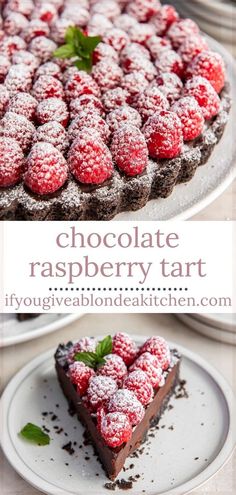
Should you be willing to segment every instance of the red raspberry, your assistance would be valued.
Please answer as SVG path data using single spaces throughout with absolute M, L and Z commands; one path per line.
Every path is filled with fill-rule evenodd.
M 127 368 L 123 360 L 120 356 L 114 354 L 110 354 L 105 357 L 105 359 L 106 363 L 99 368 L 98 373 L 99 375 L 108 376 L 112 378 L 116 381 L 118 386 L 121 387 L 123 382 L 123 381 L 127 374 Z
M 68 372 L 68 374 L 72 383 L 77 386 L 77 391 L 80 395 L 81 397 L 84 396 L 87 391 L 89 385 L 89 381 L 91 377 L 95 376 L 95 371 L 91 368 L 87 366 L 82 362 L 77 361 L 70 365 Z
M 34 127 L 32 123 L 26 118 L 22 115 L 17 114 L 12 112 L 7 112 L 1 121 L 1 127 L 0 132 L 4 137 L 13 138 L 18 142 L 21 147 L 24 152 L 29 148 L 31 144 L 34 131 Z
M 33 87 L 33 94 L 35 98 L 39 101 L 45 100 L 48 98 L 56 98 L 63 99 L 64 95 L 63 86 L 61 82 L 57 79 L 51 76 L 40 76 L 36 81 Z
M 88 10 L 77 4 L 75 5 L 68 5 L 64 10 L 62 13 L 61 17 L 65 19 L 69 19 L 71 22 L 71 24 L 80 27 L 86 26 L 89 20 L 90 16 Z
M 8 0 L 7 5 L 10 10 L 16 12 L 18 12 L 26 16 L 30 16 L 34 8 L 34 5 L 32 0 Z
M 79 71 L 77 70 L 70 76 L 66 84 L 65 89 L 66 99 L 70 100 L 74 99 L 84 94 L 92 94 L 96 97 L 100 97 L 100 92 L 99 88 L 97 84 L 90 75 L 83 71 Z
M 17 141 L 11 138 L 3 137 L 0 141 L 0 187 L 8 187 L 13 185 L 17 183 L 21 179 L 23 171 L 24 161 L 24 156 L 22 151 Z
M 154 389 L 156 389 L 162 385 L 163 383 L 163 374 L 162 369 L 158 360 L 156 356 L 149 353 L 150 352 L 145 352 L 138 357 L 130 368 L 129 372 L 130 371 L 134 371 L 140 369 L 146 373 Z
M 119 169 L 129 176 L 135 176 L 141 174 L 145 169 L 148 163 L 148 150 L 146 142 L 143 135 L 139 129 L 129 124 L 121 126 L 114 134 L 111 147 L 111 151 L 115 162 Z
M 32 86 L 32 81 L 31 72 L 29 68 L 25 65 L 23 64 L 17 64 L 11 66 L 5 80 L 5 85 L 11 95 L 13 95 L 19 92 L 29 92 Z
M 187 69 L 187 76 L 190 77 L 199 76 L 203 77 L 209 81 L 217 93 L 220 93 L 223 88 L 225 84 L 225 65 L 223 60 L 220 54 L 210 51 L 203 51 L 197 55 Z
M 113 338 L 113 343 L 112 352 L 115 354 L 119 355 L 123 360 L 128 367 L 134 360 L 137 354 L 137 347 L 135 343 L 130 337 L 129 335 L 125 333 L 119 332 Z
M 61 153 L 52 145 L 49 143 L 41 142 L 35 144 L 32 148 L 30 153 L 26 161 L 27 170 L 24 179 L 26 186 L 34 193 L 40 195 L 47 195 L 55 192 L 63 186 L 68 177 L 68 169 L 66 161 Z
M 200 76 L 196 76 L 187 81 L 184 90 L 184 96 L 193 96 L 197 101 L 202 110 L 203 115 L 206 120 L 208 120 L 215 116 L 219 113 L 220 105 L 220 99 L 216 92 L 208 80 Z
M 133 43 L 134 42 L 138 43 L 145 46 L 149 38 L 156 34 L 155 29 L 153 25 L 148 23 L 138 23 L 136 24 L 130 28 L 129 33 L 130 39 Z
M 124 382 L 123 386 L 134 393 L 139 401 L 145 406 L 149 404 L 152 400 L 154 395 L 153 388 L 147 374 L 140 369 L 130 372 Z
M 38 68 L 40 61 L 31 53 L 25 50 L 22 50 L 15 52 L 12 57 L 12 60 L 13 64 L 22 64 L 26 65 L 29 69 L 31 73 L 31 75 L 33 75 L 35 70 Z
M 155 159 L 170 159 L 178 156 L 181 154 L 183 146 L 183 137 L 181 121 L 173 112 L 163 110 L 162 112 L 157 112 L 151 117 L 148 120 L 144 126 L 143 131 L 148 147 L 150 156 Z
M 122 51 L 120 55 L 120 59 L 122 64 L 127 71 L 130 67 L 130 64 L 134 62 L 137 56 L 138 57 L 144 57 L 149 60 L 151 59 L 150 54 L 148 50 L 144 46 L 134 42 L 132 42 L 127 45 Z
M 118 63 L 119 61 L 119 55 L 115 49 L 109 44 L 108 44 L 101 42 L 94 51 L 93 54 L 93 63 L 95 64 L 101 61 L 102 60 L 109 58 L 113 60 L 114 62 Z
M 61 124 L 55 121 L 52 121 L 38 127 L 34 135 L 33 140 L 35 142 L 46 142 L 50 143 L 62 153 L 66 151 L 69 145 L 69 141 L 67 136 L 67 132 Z
M 2 84 L 0 84 L 0 119 L 5 112 L 7 108 L 10 98 L 9 92 L 8 91 L 6 87 Z
M 121 29 L 125 31 L 126 32 L 128 32 L 131 27 L 135 25 L 137 21 L 136 20 L 133 16 L 129 15 L 130 14 L 123 13 L 114 20 L 114 25 L 119 29 Z
M 68 136 L 72 142 L 77 136 L 79 132 L 85 128 L 87 129 L 89 128 L 97 132 L 102 140 L 106 143 L 109 141 L 110 135 L 110 131 L 108 126 L 104 119 L 97 113 L 89 114 L 85 112 L 81 112 L 78 117 L 73 120 L 68 129 Z
M 180 46 L 178 52 L 182 59 L 184 63 L 184 64 L 188 65 L 195 57 L 197 55 L 203 51 L 204 51 L 209 49 L 207 41 L 199 34 L 192 34 L 184 40 L 182 44 Z
M 184 66 L 181 58 L 179 54 L 173 50 L 165 50 L 160 53 L 160 55 L 155 62 L 155 64 L 158 70 L 158 73 L 168 72 L 172 72 L 176 74 L 181 78 L 183 77 Z
M 7 36 L 9 37 L 4 37 L 2 41 L 0 41 L 0 45 L 1 55 L 5 55 L 9 57 L 9 58 L 17 51 L 26 49 L 26 44 L 24 40 L 21 37 L 17 36 Z
M 185 18 L 187 19 L 181 19 L 173 23 L 167 32 L 167 35 L 175 49 L 178 49 L 183 42 L 184 42 L 186 38 L 193 34 L 199 34 L 199 28 L 197 24 L 193 21 L 191 19 Z
M 34 120 L 37 104 L 38 104 L 34 97 L 32 96 L 28 93 L 18 93 L 14 96 L 13 96 L 9 104 L 8 108 L 10 112 L 13 112 L 17 114 L 22 115 L 28 119 L 29 120 Z
M 103 15 L 112 21 L 113 20 L 118 16 L 119 16 L 121 12 L 118 3 L 114 0 L 99 0 L 101 1 L 97 2 L 93 5 L 92 4 L 91 13 L 92 15 L 96 14 Z
M 97 113 L 98 115 L 103 116 L 104 114 L 104 110 L 102 102 L 99 99 L 92 95 L 88 94 L 84 94 L 70 102 L 70 114 L 72 119 L 76 118 L 77 116 L 81 115 L 81 113 L 88 110 L 93 113 Z
M 153 23 L 156 29 L 156 34 L 159 36 L 164 36 L 171 25 L 179 19 L 179 16 L 177 12 L 173 6 L 169 5 L 165 5 L 161 7 L 161 8 L 157 13 L 152 20 Z
M 17 35 L 28 26 L 28 22 L 27 18 L 23 15 L 19 13 L 14 12 L 10 12 L 7 16 L 4 21 L 4 30 L 6 34 L 11 35 Z
M 38 67 L 35 76 L 37 79 L 41 76 L 51 76 L 59 80 L 63 79 L 62 78 L 62 75 L 60 67 L 55 63 L 53 62 L 47 62 Z
M 160 2 L 157 0 L 133 0 L 133 1 L 129 3 L 127 9 L 127 13 L 134 17 L 140 22 L 146 22 L 149 20 L 160 10 L 161 6 Z
M 32 15 L 32 19 L 40 19 L 40 20 L 49 24 L 54 21 L 57 17 L 57 11 L 55 7 L 55 6 L 48 2 L 44 2 L 35 8 Z
M 38 37 L 34 37 L 30 43 L 29 48 L 30 51 L 43 62 L 50 60 L 57 47 L 57 46 L 53 41 L 48 38 L 44 36 L 36 36 Z
M 167 110 L 169 107 L 169 103 L 167 99 L 159 89 L 155 85 L 151 85 L 145 89 L 143 93 L 140 94 L 136 101 L 135 105 L 144 122 L 157 111 L 163 110 Z
M 141 118 L 138 112 L 133 108 L 127 105 L 119 107 L 115 110 L 112 111 L 107 117 L 107 124 L 108 124 L 111 131 L 113 133 L 118 130 L 124 124 L 128 124 L 133 126 L 134 127 L 141 128 L 142 123 Z
M 148 81 L 142 72 L 133 72 L 125 75 L 122 80 L 121 84 L 123 89 L 128 92 L 128 102 L 129 104 L 133 104 L 139 94 L 141 93 L 148 87 L 149 83 Z
M 188 96 L 190 97 L 184 97 L 179 100 L 172 106 L 171 111 L 175 112 L 181 120 L 184 140 L 186 141 L 190 141 L 196 138 L 203 132 L 204 124 L 204 119 L 202 111 L 199 105 L 194 97 Z
M 164 50 L 169 50 L 171 49 L 171 45 L 170 41 L 166 38 L 164 38 L 154 35 L 148 39 L 146 45 L 148 48 L 154 60 L 157 59 Z
M 132 436 L 132 427 L 126 415 L 121 413 L 109 413 L 102 419 L 101 424 L 101 434 L 105 442 L 109 447 L 114 448 L 121 446 L 123 444 L 128 442 Z
M 73 363 L 75 354 L 79 353 L 80 352 L 95 352 L 97 344 L 97 343 L 96 339 L 87 337 L 83 337 L 77 342 L 73 345 L 68 354 L 68 355 L 67 359 L 68 363 Z
M 51 36 L 54 41 L 58 44 L 63 44 L 65 39 L 65 35 L 68 28 L 71 27 L 72 24 L 70 19 L 64 18 L 59 18 L 55 20 L 50 27 L 51 27 Z
M 98 134 L 92 130 L 85 128 L 78 134 L 77 138 L 73 143 L 69 153 L 68 160 L 70 169 L 75 178 L 80 182 L 87 184 L 101 184 L 112 176 L 113 172 L 113 165 L 111 153 Z
M 157 84 L 159 90 L 163 93 L 170 103 L 172 103 L 179 98 L 183 89 L 183 84 L 181 80 L 177 75 L 178 74 L 166 72 L 161 74 L 157 77 L 155 82 L 153 82 L 153 84 Z
M 0 83 L 4 81 L 7 74 L 11 65 L 9 58 L 5 55 L 0 55 Z
M 110 377 L 100 375 L 96 375 L 90 379 L 88 388 L 87 393 L 90 405 L 95 409 L 102 405 L 106 403 L 110 398 L 117 390 L 117 382 Z
M 44 100 L 39 103 L 36 112 L 37 119 L 40 124 L 44 124 L 48 122 L 53 120 L 58 122 L 65 127 L 67 126 L 69 115 L 66 103 L 58 98 L 49 98 L 46 100 Z
M 144 407 L 133 392 L 127 389 L 120 389 L 111 397 L 108 403 L 107 408 L 108 412 L 111 413 L 117 412 L 125 414 L 128 418 L 132 426 L 135 426 L 141 422 L 144 416 L 145 412 Z
M 157 357 L 159 363 L 163 370 L 167 370 L 169 367 L 171 360 L 170 350 L 168 345 L 164 338 L 157 336 L 153 336 L 146 341 L 140 350 L 141 355 L 142 354 L 148 352 Z
M 153 63 L 145 57 L 143 56 L 138 55 L 132 60 L 126 61 L 123 66 L 124 70 L 124 72 L 128 73 L 139 72 L 143 74 L 147 80 L 147 81 L 151 82 L 155 77 L 157 75 L 157 71 Z
M 101 433 L 101 424 L 103 419 L 106 415 L 105 407 L 101 406 L 99 407 L 98 408 L 96 412 L 97 428 Z
M 46 37 L 49 35 L 50 31 L 49 27 L 45 22 L 41 21 L 38 19 L 32 19 L 28 24 L 24 30 L 22 31 L 21 35 L 27 43 L 30 43 L 34 38 L 42 37 L 40 36 Z
M 65 68 L 60 66 L 61 70 L 64 71 L 63 74 L 63 82 L 66 83 L 72 78 L 74 78 L 74 76 L 78 74 L 78 68 L 73 65 Z M 60 64 L 60 61 L 62 61 L 62 58 L 61 60 L 57 59 L 55 59 L 55 63 Z M 80 82 L 81 77 L 80 75 L 80 79 L 77 81 Z
M 121 79 L 122 81 L 123 74 L 122 70 L 117 63 L 115 63 L 111 58 L 106 60 L 102 60 L 95 65 L 92 70 L 92 75 L 96 82 L 100 87 L 102 92 L 106 92 L 107 90 L 112 89 L 120 85 Z
M 121 51 L 129 42 L 129 38 L 128 34 L 124 31 L 117 28 L 111 28 L 104 37 L 103 40 L 104 42 L 112 47 L 113 47 L 116 52 L 121 52 Z
M 126 105 L 128 98 L 128 93 L 123 89 L 119 87 L 115 88 L 107 91 L 103 96 L 102 100 L 106 111 L 110 112 L 118 107 Z
M 104 15 L 100 14 L 95 14 L 91 16 L 91 17 L 87 27 L 89 36 L 94 36 L 99 35 L 102 37 L 105 35 L 107 31 L 113 27 L 113 25 L 111 21 Z

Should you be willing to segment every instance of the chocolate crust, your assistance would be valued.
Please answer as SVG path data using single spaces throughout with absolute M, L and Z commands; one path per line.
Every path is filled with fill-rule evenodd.
M 190 181 L 194 176 L 198 166 L 204 165 L 208 160 L 215 146 L 221 139 L 227 122 L 231 104 L 229 84 L 227 83 L 221 94 L 221 109 L 216 118 L 212 120 L 198 139 L 185 145 L 184 150 L 180 157 L 171 160 L 149 161 L 147 169 L 142 175 L 132 178 L 127 178 L 116 170 L 112 179 L 100 187 L 81 187 L 71 176 L 66 185 L 56 194 L 47 198 L 40 198 L 27 191 L 22 182 L 11 189 L 0 189 L 0 220 L 50 221 L 55 220 L 67 221 L 86 220 L 110 220 L 119 213 L 126 211 L 135 211 L 144 207 L 150 199 L 167 198 L 177 184 Z

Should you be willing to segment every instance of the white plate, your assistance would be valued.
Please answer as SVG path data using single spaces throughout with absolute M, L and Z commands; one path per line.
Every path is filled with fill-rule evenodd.
M 124 212 L 116 216 L 114 220 L 131 220 L 135 221 L 148 220 L 185 220 L 193 216 L 206 207 L 225 191 L 236 175 L 235 165 L 236 161 L 236 142 L 235 138 L 236 120 L 236 65 L 234 59 L 224 47 L 211 38 L 207 37 L 210 42 L 212 48 L 222 54 L 226 62 L 228 69 L 231 86 L 232 104 L 229 120 L 227 124 L 225 132 L 220 142 L 216 147 L 206 165 L 199 167 L 193 179 L 189 182 L 185 184 L 180 184 L 175 187 L 172 195 L 167 198 L 154 200 L 149 201 L 145 207 L 135 212 Z
M 215 327 L 206 325 L 188 314 L 176 314 L 177 317 L 185 324 L 198 332 L 203 335 L 211 339 L 226 343 L 227 344 L 236 345 L 236 333 L 219 329 Z
M 230 313 L 223 313 L 209 314 L 205 313 L 207 314 L 191 314 L 191 316 L 203 323 L 225 331 L 230 332 L 236 333 L 236 313 L 228 314 Z
M 42 314 L 35 318 L 20 322 L 18 320 L 16 314 L 0 314 L 0 348 L 3 347 L 13 345 L 37 338 L 57 330 L 69 324 L 82 316 L 82 313 L 76 314 Z
M 103 487 L 108 481 L 90 446 L 79 448 L 83 441 L 83 429 L 76 417 L 71 417 L 68 413 L 68 406 L 57 381 L 51 351 L 40 356 L 25 367 L 14 377 L 4 392 L 1 403 L 1 442 L 4 453 L 15 470 L 33 486 L 45 493 L 52 495 L 108 495 L 109 491 Z M 190 398 L 172 399 L 173 409 L 166 411 L 160 423 L 160 427 L 145 445 L 144 452 L 137 458 L 128 459 L 126 465 L 127 471 L 118 476 L 127 480 L 130 475 L 141 474 L 140 478 L 129 491 L 129 495 L 140 495 L 144 489 L 146 495 L 169 494 L 185 494 L 203 484 L 221 468 L 232 453 L 236 440 L 235 421 L 235 403 L 232 391 L 221 375 L 198 356 L 187 350 L 178 346 L 183 358 L 181 369 L 181 377 L 187 380 L 187 390 Z M 17 433 L 28 421 L 40 425 L 45 424 L 49 429 L 52 440 L 50 446 L 44 447 L 33 446 L 19 438 Z M 70 441 L 76 441 L 75 453 L 72 457 L 61 447 Z M 42 412 L 50 411 L 58 416 L 58 420 L 53 421 L 47 416 L 43 422 Z M 53 427 L 59 425 L 64 429 L 60 436 Z M 141 344 L 145 338 L 134 337 Z M 129 469 L 130 463 L 134 464 L 134 469 Z M 90 460 L 84 460 L 87 455 Z

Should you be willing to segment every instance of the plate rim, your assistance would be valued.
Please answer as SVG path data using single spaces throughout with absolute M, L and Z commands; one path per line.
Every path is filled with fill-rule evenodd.
M 221 373 L 198 354 L 181 345 L 168 341 L 170 346 L 178 349 L 183 356 L 192 361 L 206 371 L 218 386 L 226 402 L 229 417 L 229 421 L 227 435 L 224 444 L 215 459 L 199 474 L 187 482 L 173 489 L 163 492 L 163 495 L 185 495 L 204 484 L 218 472 L 223 467 L 233 454 L 236 444 L 236 425 L 233 419 L 235 417 L 236 405 L 235 396 L 231 387 Z M 50 483 L 44 481 L 35 474 L 29 467 L 24 465 L 18 455 L 12 442 L 7 429 L 9 409 L 14 391 L 17 386 L 22 383 L 28 374 L 41 364 L 46 361 L 53 358 L 55 347 L 41 354 L 32 360 L 21 369 L 10 381 L 6 387 L 1 397 L 0 406 L 0 437 L 1 447 L 5 456 L 12 467 L 25 481 L 38 490 L 48 495 L 75 495 L 76 492 L 64 491 L 59 488 L 55 489 Z M 145 340 L 145 336 L 132 334 L 135 341 L 141 343 Z M 3 430 L 5 430 L 5 434 L 3 438 Z M 77 495 L 83 495 L 79 491 Z M 36 482 L 40 479 L 40 484 Z
M 209 339 L 223 344 L 234 346 L 236 345 L 236 333 L 234 332 L 226 331 L 219 328 L 213 326 L 207 325 L 201 321 L 192 317 L 191 314 L 185 313 L 180 314 L 176 314 L 177 319 L 185 325 L 192 330 Z

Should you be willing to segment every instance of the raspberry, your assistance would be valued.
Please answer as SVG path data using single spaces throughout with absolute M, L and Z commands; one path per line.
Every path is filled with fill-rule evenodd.
M 89 382 L 89 386 L 87 392 L 89 402 L 94 409 L 96 409 L 103 404 L 105 404 L 110 398 L 117 390 L 117 382 L 110 377 L 106 376 L 99 375 L 91 378 Z
M 124 381 L 123 386 L 134 393 L 139 401 L 145 406 L 149 404 L 152 400 L 154 395 L 153 388 L 147 374 L 140 369 L 130 372 Z
M 0 55 L 0 83 L 4 81 L 7 74 L 11 65 L 9 58 L 5 55 Z
M 78 117 L 73 120 L 68 129 L 68 134 L 71 141 L 73 141 L 77 136 L 79 132 L 85 128 L 89 128 L 97 132 L 102 140 L 105 142 L 108 142 L 110 137 L 110 131 L 108 126 L 104 119 L 97 113 L 89 114 L 85 112 L 81 112 Z
M 117 28 L 111 28 L 104 37 L 103 41 L 107 44 L 113 47 L 116 52 L 121 52 L 121 51 L 129 42 L 129 38 L 128 34 L 124 31 Z
M 181 153 L 183 145 L 183 137 L 181 121 L 173 112 L 163 110 L 162 112 L 157 112 L 151 117 L 148 120 L 144 126 L 143 131 L 148 147 L 150 156 L 155 159 L 170 159 L 179 156 Z
M 7 108 L 10 98 L 9 92 L 8 91 L 6 87 L 2 84 L 0 84 L 0 119 L 5 112 Z
M 33 140 L 35 142 L 46 142 L 50 143 L 62 153 L 65 152 L 69 145 L 67 134 L 63 126 L 59 123 L 55 121 L 52 121 L 38 127 L 34 135 Z
M 134 42 L 138 43 L 145 46 L 149 38 L 156 34 L 155 29 L 153 25 L 148 23 L 144 23 L 140 24 L 138 23 L 136 24 L 130 28 L 129 33 L 130 39 L 133 43 Z
M 134 360 L 137 354 L 137 347 L 133 340 L 132 340 L 128 334 L 119 332 L 113 338 L 113 343 L 112 352 L 115 354 L 119 355 L 123 360 L 128 367 Z
M 27 18 L 23 15 L 19 13 L 14 12 L 10 12 L 7 16 L 4 21 L 4 30 L 6 34 L 11 35 L 16 35 L 18 34 L 27 27 L 28 23 L 28 22 Z
M 16 140 L 11 138 L 3 137 L 0 141 L 0 187 L 8 187 L 13 185 L 17 183 L 21 178 L 23 171 L 24 160 L 24 156 L 22 151 L 19 145 Z
M 26 42 L 29 43 L 35 38 L 42 37 L 40 36 L 46 37 L 49 35 L 50 31 L 49 27 L 45 22 L 41 21 L 38 19 L 32 19 L 28 24 L 21 34 Z
M 86 129 L 86 128 L 78 134 L 77 138 L 73 143 L 69 152 L 68 161 L 71 172 L 78 181 L 87 184 L 100 184 L 111 177 L 113 173 L 113 164 L 111 154 L 106 145 L 104 144 L 99 135 L 90 129 Z
M 8 0 L 7 4 L 9 9 L 12 11 L 21 13 L 22 14 L 26 16 L 30 16 L 34 8 L 34 6 L 33 1 L 29 0 Z
M 106 363 L 102 366 L 99 369 L 98 373 L 99 375 L 108 376 L 112 378 L 116 381 L 118 386 L 121 387 L 123 382 L 123 381 L 127 374 L 127 368 L 123 360 L 120 356 L 114 354 L 110 354 L 105 357 L 105 359 Z
M 68 372 L 69 377 L 72 383 L 77 386 L 77 391 L 80 395 L 81 397 L 85 394 L 87 390 L 89 385 L 89 381 L 91 377 L 95 376 L 95 371 L 89 367 L 87 366 L 82 362 L 77 361 L 70 365 Z
M 27 170 L 24 179 L 26 185 L 34 194 L 43 195 L 54 193 L 64 185 L 68 177 L 68 170 L 66 161 L 61 153 L 50 143 L 41 142 L 35 144 L 32 148 L 30 153 L 26 161 Z
M 163 370 L 167 370 L 169 367 L 171 359 L 170 350 L 168 345 L 164 338 L 157 336 L 153 336 L 146 341 L 140 350 L 141 355 L 144 353 L 148 352 L 157 357 L 159 363 Z
M 220 93 L 223 88 L 225 84 L 225 65 L 221 55 L 215 52 L 209 51 L 203 51 L 197 55 L 187 69 L 187 77 L 199 76 L 203 77 L 209 81 L 217 93 Z
M 102 419 L 101 424 L 101 434 L 105 442 L 109 447 L 113 448 L 118 447 L 125 443 L 129 441 L 132 435 L 132 427 L 126 415 L 121 413 L 109 413 Z
M 21 50 L 16 52 L 15 52 L 12 57 L 12 60 L 13 64 L 23 64 L 27 66 L 29 68 L 31 75 L 33 75 L 35 70 L 38 68 L 40 61 L 31 53 L 25 50 Z
M 157 84 L 158 88 L 164 95 L 168 100 L 171 103 L 179 98 L 183 89 L 183 84 L 180 78 L 174 73 L 170 73 L 166 72 L 161 74 L 156 78 L 156 81 L 152 84 Z
M 91 13 L 92 15 L 96 14 L 103 15 L 112 21 L 113 20 L 121 13 L 120 8 L 118 4 L 115 0 L 99 0 L 101 1 L 95 3 L 92 7 L 91 9 Z
M 59 80 L 63 79 L 62 78 L 62 74 L 60 68 L 56 63 L 52 62 L 47 62 L 43 64 L 37 69 L 35 76 L 37 79 L 41 76 L 51 76 Z
M 132 42 L 127 45 L 122 51 L 120 55 L 120 59 L 122 64 L 127 69 L 129 69 L 129 65 L 135 60 L 137 56 L 144 57 L 150 60 L 150 54 L 148 50 L 144 46 L 134 42 Z
M 108 58 L 112 59 L 114 62 L 118 63 L 119 61 L 119 56 L 116 50 L 109 44 L 101 42 L 96 48 L 93 53 L 93 60 L 94 64 Z
M 123 171 L 126 175 L 131 176 L 135 176 L 141 174 L 145 169 L 147 165 L 148 161 L 148 149 L 143 135 L 140 130 L 133 126 L 129 124 L 130 125 L 122 125 L 115 133 L 113 137 L 111 149 L 113 157 L 119 169 Z
M 34 97 L 32 96 L 28 93 L 18 93 L 14 96 L 13 96 L 9 104 L 8 108 L 10 112 L 13 112 L 17 114 L 22 115 L 28 119 L 29 120 L 34 120 L 37 104 L 38 104 Z
M 9 57 L 9 58 L 17 51 L 21 50 L 25 50 L 26 46 L 25 42 L 21 37 L 17 36 L 9 36 L 4 38 L 2 39 L 4 40 L 0 41 L 0 45 L 1 55 L 5 55 Z
M 165 5 L 161 7 L 161 8 L 157 13 L 152 20 L 153 23 L 156 29 L 156 34 L 159 36 L 164 36 L 171 25 L 179 19 L 179 16 L 177 12 L 173 6 L 169 5 Z
M 35 8 L 32 15 L 32 19 L 40 19 L 40 20 L 49 24 L 55 20 L 57 16 L 57 11 L 55 7 L 55 6 L 50 3 L 46 2 L 42 2 L 39 6 Z
M 135 426 L 140 423 L 144 416 L 145 412 L 144 407 L 133 392 L 127 389 L 120 389 L 111 397 L 107 405 L 107 409 L 109 413 L 119 412 L 125 414 L 128 418 L 132 426 Z
M 25 117 L 12 112 L 7 112 L 1 121 L 1 127 L 0 131 L 2 136 L 15 139 L 21 147 L 24 152 L 29 148 L 31 144 L 34 131 L 34 127 L 32 123 Z
M 36 36 L 38 37 L 34 37 L 30 43 L 30 44 L 29 48 L 31 52 L 43 62 L 45 62 L 49 60 L 52 56 L 57 47 L 57 46 L 53 41 L 48 38 L 44 36 Z
M 147 81 L 151 82 L 155 77 L 157 73 L 156 69 L 152 62 L 145 57 L 143 56 L 138 55 L 132 60 L 126 61 L 123 66 L 125 72 L 128 73 L 138 72 L 143 74 L 147 80 Z
M 179 54 L 173 50 L 165 50 L 160 53 L 160 55 L 155 62 L 155 64 L 158 70 L 158 73 L 168 72 L 172 72 L 176 74 L 181 78 L 183 77 L 184 66 L 181 58 Z
M 113 25 L 109 19 L 104 15 L 99 14 L 95 14 L 93 15 L 92 15 L 88 24 L 88 32 L 89 36 L 91 36 L 100 35 L 102 38 L 106 33 L 107 31 L 113 27 Z
M 65 8 L 62 14 L 62 18 L 70 20 L 72 24 L 81 27 L 86 26 L 89 20 L 90 16 L 88 10 L 82 7 L 83 6 L 73 5 L 69 5 L 69 6 Z
M 157 59 L 164 50 L 168 50 L 171 49 L 171 44 L 169 40 L 165 38 L 162 38 L 158 36 L 154 35 L 148 39 L 146 45 L 148 48 L 154 60 Z
M 166 110 L 170 107 L 167 99 L 159 89 L 155 85 L 151 85 L 145 89 L 143 93 L 138 97 L 135 105 L 143 120 L 146 121 L 149 117 L 153 115 L 154 112 L 162 110 Z
M 93 66 L 92 73 L 93 77 L 103 92 L 116 87 L 119 86 L 122 79 L 123 74 L 122 70 L 117 63 L 115 63 L 111 58 L 106 60 L 102 60 Z
M 127 105 L 118 108 L 110 113 L 107 117 L 107 124 L 108 124 L 111 131 L 113 133 L 119 129 L 123 124 L 129 124 L 135 127 L 140 128 L 142 124 L 141 118 L 138 112 L 133 108 Z
M 36 81 L 33 87 L 33 94 L 35 98 L 39 101 L 46 100 L 44 99 L 51 98 L 56 98 L 63 99 L 64 95 L 63 87 L 61 82 L 57 79 L 51 76 L 40 76 Z
M 200 76 L 196 76 L 187 81 L 184 90 L 184 96 L 193 96 L 197 101 L 202 110 L 203 115 L 206 120 L 210 119 L 218 114 L 220 107 L 220 99 L 216 92 L 208 80 Z
M 51 28 L 51 36 L 54 41 L 59 44 L 63 44 L 65 39 L 65 35 L 68 28 L 72 26 L 72 23 L 70 19 L 66 18 L 58 18 L 52 23 Z
M 77 74 L 78 74 L 78 69 L 74 65 L 64 68 L 63 66 L 63 68 L 61 67 L 62 72 L 64 69 L 63 78 L 63 82 L 66 83 Z M 60 63 L 59 59 L 57 59 L 56 58 L 55 63 Z M 62 59 L 61 60 L 62 62 Z
M 188 97 L 184 97 L 179 100 L 172 106 L 171 111 L 175 112 L 181 120 L 184 140 L 186 141 L 190 141 L 196 138 L 203 132 L 204 124 L 204 119 L 202 111 L 195 98 L 190 96 Z
M 129 371 L 134 371 L 140 369 L 146 373 L 154 389 L 156 389 L 162 385 L 163 381 L 163 376 L 162 369 L 158 360 L 156 356 L 149 353 L 150 352 L 145 352 L 138 357 L 131 367 Z
M 129 104 L 133 104 L 139 94 L 143 92 L 148 85 L 148 80 L 147 80 L 142 72 L 133 72 L 125 75 L 122 80 L 121 84 L 123 89 L 128 92 L 128 100 L 127 100 Z
M 104 114 L 104 109 L 101 100 L 90 94 L 84 94 L 70 102 L 70 114 L 72 119 L 73 119 L 78 116 L 84 111 L 89 111 L 93 113 L 97 113 L 98 115 L 103 116 Z
M 78 71 L 78 70 L 72 74 L 69 78 L 66 84 L 65 89 L 66 99 L 70 100 L 74 99 L 84 94 L 91 94 L 97 97 L 101 96 L 99 88 L 97 84 L 90 75 L 83 71 Z
M 67 360 L 69 363 L 73 363 L 75 354 L 81 352 L 95 352 L 96 347 L 97 343 L 96 339 L 87 337 L 83 337 L 77 342 L 73 345 L 68 354 Z
M 183 42 L 184 42 L 186 38 L 193 34 L 199 34 L 199 28 L 195 22 L 190 19 L 186 18 L 187 19 L 182 19 L 178 20 L 171 25 L 167 32 L 167 36 L 170 40 L 172 44 L 175 49 L 178 49 Z
M 118 107 L 126 105 L 128 98 L 128 93 L 123 89 L 119 87 L 115 88 L 107 91 L 103 96 L 102 101 L 107 112 L 110 112 Z
M 133 16 L 129 15 L 130 14 L 123 13 L 114 20 L 114 25 L 116 28 L 124 30 L 126 32 L 128 32 L 131 27 L 135 25 L 137 21 L 136 20 Z
M 157 0 L 133 0 L 133 1 L 129 3 L 127 9 L 127 13 L 134 17 L 140 22 L 146 22 L 158 12 L 161 7 L 160 2 Z
M 199 34 L 192 34 L 184 40 L 184 41 L 180 46 L 178 52 L 182 59 L 185 65 L 188 65 L 195 57 L 197 55 L 203 51 L 208 50 L 208 45 L 206 40 Z
M 37 119 L 39 124 L 44 124 L 48 122 L 53 120 L 58 122 L 65 127 L 67 125 L 69 117 L 67 106 L 64 101 L 57 98 L 49 98 L 46 100 L 44 100 L 39 103 L 36 112 Z

